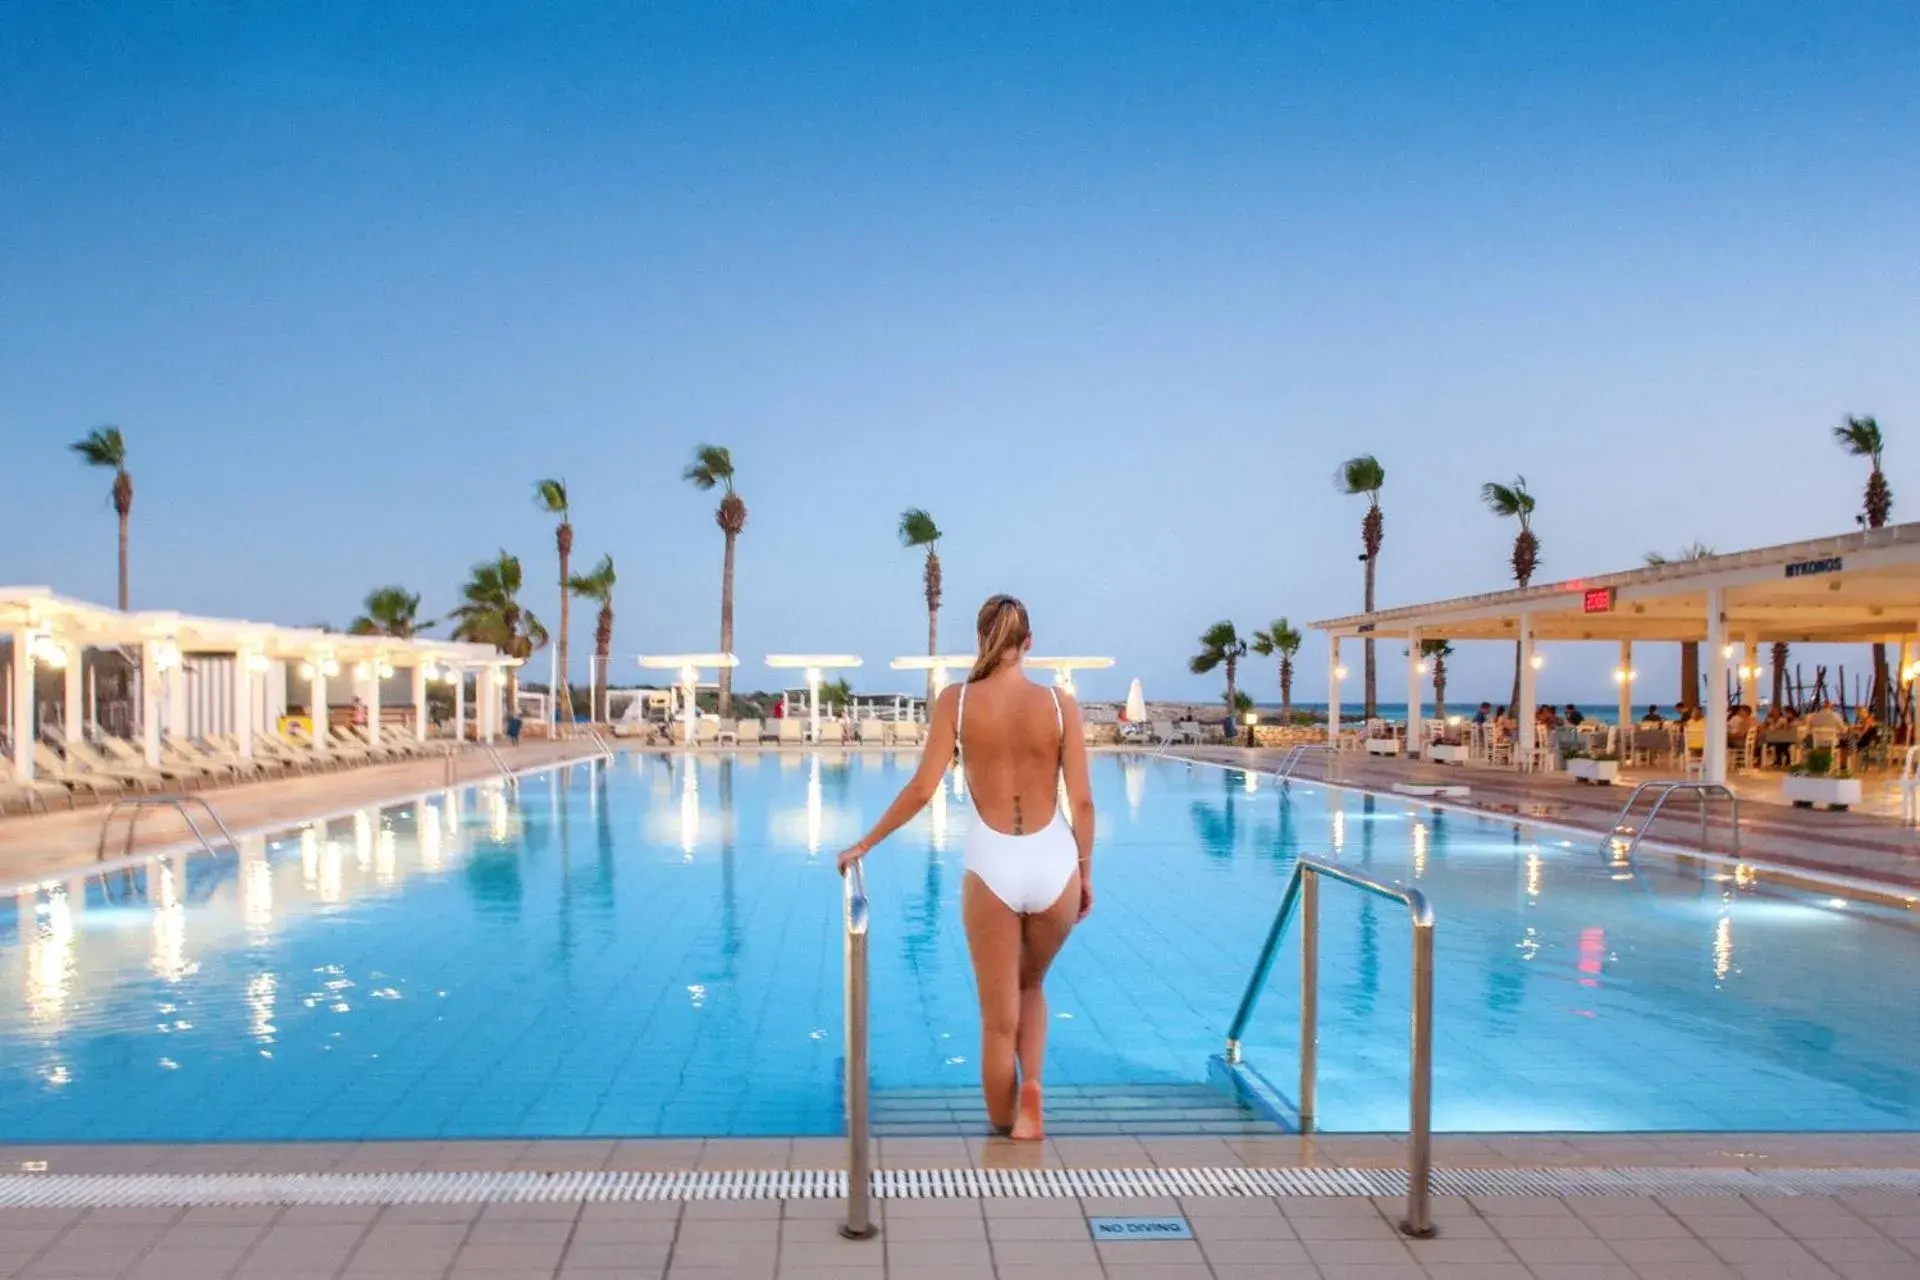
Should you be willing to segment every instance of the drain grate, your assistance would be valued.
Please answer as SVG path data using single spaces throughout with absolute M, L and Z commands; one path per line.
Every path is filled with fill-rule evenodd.
M 600 1202 L 831 1199 L 846 1195 L 846 1174 L 838 1170 L 703 1172 L 529 1171 L 361 1174 L 17 1174 L 0 1176 L 0 1208 L 286 1205 L 380 1205 L 493 1202 Z M 1168 1169 L 906 1169 L 875 1171 L 873 1193 L 881 1199 L 1401 1196 L 1407 1188 L 1403 1171 L 1347 1168 L 1172 1168 Z M 1523 1168 L 1434 1170 L 1433 1190 L 1442 1195 L 1561 1196 L 1650 1195 L 1824 1195 L 1876 1192 L 1920 1195 L 1920 1169 Z

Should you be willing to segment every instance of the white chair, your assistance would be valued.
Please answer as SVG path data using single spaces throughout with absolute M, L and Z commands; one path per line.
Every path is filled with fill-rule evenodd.
M 1914 746 L 1907 749 L 1901 775 L 1895 784 L 1900 793 L 1900 822 L 1904 825 L 1920 825 L 1920 746 Z

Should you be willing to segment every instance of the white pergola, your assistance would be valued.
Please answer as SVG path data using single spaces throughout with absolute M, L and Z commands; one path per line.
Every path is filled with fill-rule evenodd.
M 809 695 L 809 738 L 817 743 L 819 736 L 819 691 L 824 671 L 859 668 L 864 664 L 860 656 L 841 654 L 819 655 L 768 655 L 765 660 L 770 668 L 788 670 L 799 669 L 804 671 Z
M 1052 670 L 1055 674 L 1055 682 L 1062 690 L 1071 694 L 1077 690 L 1072 673 L 1078 670 L 1102 670 L 1111 668 L 1116 660 L 1110 657 L 1030 657 L 1025 660 L 1026 667 L 1033 669 Z
M 0 587 L 0 634 L 11 639 L 11 661 L 5 673 L 7 724 L 12 733 L 14 772 L 22 780 L 33 778 L 36 740 L 35 673 L 41 667 L 63 670 L 62 716 L 66 726 L 95 725 L 93 689 L 86 687 L 84 655 L 88 649 L 137 650 L 140 731 L 149 765 L 161 763 L 164 734 L 187 734 L 186 667 L 200 656 L 226 660 L 224 673 L 209 665 L 203 674 L 221 674 L 230 684 L 222 697 L 243 758 L 253 757 L 255 723 L 275 699 L 266 675 L 275 661 L 286 662 L 308 681 L 315 726 L 326 723 L 328 681 L 346 672 L 367 705 L 369 733 L 378 740 L 380 681 L 399 668 L 411 668 L 416 737 L 427 735 L 426 686 L 430 680 L 451 680 L 456 685 L 457 721 L 464 722 L 464 674 L 477 673 L 481 734 L 490 739 L 498 732 L 502 671 L 516 662 L 491 646 L 420 637 L 361 636 L 241 620 L 202 617 L 167 611 L 121 611 L 58 595 L 48 587 Z M 325 754 L 327 734 L 313 734 L 313 750 Z
M 1738 670 L 1745 703 L 1757 706 L 1761 644 L 1861 642 L 1898 644 L 1901 654 L 1893 675 L 1903 683 L 1912 680 L 1912 644 L 1920 634 L 1920 522 L 1499 592 L 1382 610 L 1312 623 L 1329 638 L 1329 738 L 1337 741 L 1343 665 L 1340 658 L 1342 639 L 1395 639 L 1407 642 L 1409 751 L 1421 743 L 1421 641 L 1430 639 L 1503 641 L 1521 646 L 1521 705 L 1515 710 L 1523 759 L 1534 745 L 1536 645 L 1543 640 L 1617 643 L 1619 656 L 1615 672 L 1622 725 L 1631 724 L 1632 646 L 1636 641 L 1703 642 L 1707 682 L 1704 778 L 1724 783 L 1727 765 L 1726 702 L 1722 694 L 1729 670 Z
M 935 698 L 951 681 L 948 673 L 953 670 L 970 670 L 976 660 L 976 655 L 916 655 L 896 658 L 889 664 L 893 670 L 917 670 L 931 672 L 931 692 Z M 930 704 L 926 714 L 930 723 L 932 715 L 932 708 Z
M 638 658 L 639 666 L 648 669 L 677 670 L 684 693 L 683 715 L 688 745 L 695 743 L 698 713 L 696 696 L 701 671 L 730 669 L 738 666 L 738 657 L 729 653 L 704 653 L 706 654 L 644 655 Z

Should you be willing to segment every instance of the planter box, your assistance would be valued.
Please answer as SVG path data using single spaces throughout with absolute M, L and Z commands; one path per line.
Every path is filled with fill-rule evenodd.
M 1618 762 L 1589 759 L 1574 759 L 1566 763 L 1567 772 L 1578 782 L 1611 786 L 1618 776 Z
M 1843 810 L 1860 803 L 1862 796 L 1861 780 L 1813 776 L 1788 776 L 1782 779 L 1783 796 L 1796 807 L 1810 808 L 1823 805 L 1832 810 Z
M 1365 741 L 1367 754 L 1385 756 L 1398 756 L 1400 752 L 1400 740 L 1389 738 L 1370 738 Z
M 1466 764 L 1469 757 L 1469 748 L 1463 745 L 1435 744 L 1428 748 L 1427 753 L 1428 758 L 1437 763 Z

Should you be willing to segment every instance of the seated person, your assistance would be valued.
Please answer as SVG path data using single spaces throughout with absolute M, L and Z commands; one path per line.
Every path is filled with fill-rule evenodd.
M 1494 725 L 1502 733 L 1510 736 L 1517 726 L 1514 720 L 1508 713 L 1508 709 L 1505 705 L 1498 707 L 1494 714 Z
M 1572 727 L 1578 727 L 1584 724 L 1585 717 L 1576 704 L 1570 703 L 1565 706 L 1564 723 Z
M 1856 747 L 1863 750 L 1872 746 L 1881 738 L 1881 726 L 1868 707 L 1862 706 L 1857 709 L 1855 725 L 1855 741 Z
M 1847 726 L 1844 718 L 1828 703 L 1824 703 L 1805 717 L 1805 725 L 1811 730 L 1832 730 L 1837 732 L 1844 731 Z
M 1727 728 L 1729 741 L 1742 741 L 1748 732 L 1755 728 L 1756 723 L 1753 709 L 1745 705 L 1740 705 L 1733 708 L 1728 717 Z
M 1640 723 L 1644 725 L 1661 725 L 1667 723 L 1658 705 L 1650 705 L 1642 717 Z
M 1473 725 L 1484 727 L 1492 717 L 1491 703 L 1482 702 L 1473 718 Z

